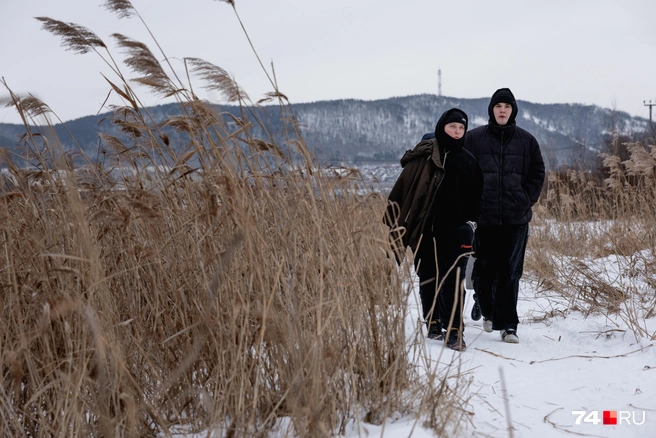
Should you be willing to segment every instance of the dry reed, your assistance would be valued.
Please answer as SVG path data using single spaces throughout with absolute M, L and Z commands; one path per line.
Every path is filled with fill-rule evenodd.
M 260 123 L 248 109 L 247 95 L 218 67 L 197 59 L 188 59 L 193 71 L 245 108 L 230 126 L 210 107 L 169 77 L 145 44 L 117 35 L 118 44 L 127 51 L 126 65 L 154 92 L 172 96 L 180 103 L 180 113 L 158 123 L 151 118 L 111 55 L 104 57 L 117 78 L 106 80 L 125 105 L 114 108 L 112 119 L 117 135 L 103 135 L 104 158 L 102 166 L 78 152 L 65 151 L 49 130 L 51 109 L 32 98 L 9 94 L 26 127 L 21 157 L 32 164 L 26 171 L 7 152 L 0 157 L 10 176 L 0 198 L 0 230 L 2 235 L 0 369 L 0 434 L 10 436 L 151 436 L 181 432 L 214 431 L 222 436 L 265 436 L 278 429 L 292 436 L 328 436 L 345 432 L 347 425 L 361 418 L 380 424 L 394 412 L 432 414 L 427 426 L 456 433 L 462 419 L 454 407 L 463 385 L 447 382 L 447 376 L 429 370 L 427 380 L 411 365 L 405 330 L 408 292 L 403 289 L 408 277 L 395 267 L 381 220 L 386 200 L 374 192 L 363 193 L 356 172 L 348 177 L 329 175 L 317 168 L 295 125 L 292 112 L 277 89 L 268 97 L 278 99 L 289 122 L 287 147 L 252 137 L 251 128 Z M 63 38 L 64 45 L 80 54 L 108 48 L 96 35 L 81 26 L 41 17 L 45 29 Z M 136 13 L 128 1 L 108 1 L 105 6 L 125 19 Z M 187 142 L 172 142 L 165 126 L 186 134 Z M 424 392 L 432 397 L 413 398 Z
M 653 338 L 655 334 L 649 334 L 643 320 L 654 316 L 656 281 L 656 236 L 654 224 L 656 224 L 656 145 L 635 142 L 624 144 L 629 156 L 624 162 L 617 156 L 602 153 L 605 175 L 577 170 L 562 170 L 549 172 L 547 189 L 536 209 L 536 219 L 532 226 L 526 268 L 536 276 L 540 290 L 556 292 L 569 302 L 570 308 L 589 313 L 617 314 L 637 337 Z

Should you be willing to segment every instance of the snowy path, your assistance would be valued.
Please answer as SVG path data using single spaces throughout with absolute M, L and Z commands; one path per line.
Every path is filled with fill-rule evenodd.
M 446 349 L 440 361 L 445 365 L 454 360 L 461 360 L 461 370 L 472 376 L 470 410 L 473 414 L 469 431 L 473 437 L 508 437 L 508 422 L 500 375 L 502 369 L 508 396 L 508 410 L 513 426 L 513 437 L 599 436 L 604 437 L 656 437 L 656 342 L 643 339 L 638 342 L 621 321 L 617 322 L 598 316 L 585 318 L 578 312 L 566 313 L 567 304 L 556 299 L 536 298 L 530 284 L 522 282 L 518 309 L 520 317 L 519 344 L 501 343 L 499 332 L 485 333 L 482 329 L 482 321 L 472 321 L 469 316 L 472 303 L 470 290 L 467 295 L 465 318 L 465 337 L 468 347 L 463 354 Z M 417 286 L 412 294 L 407 327 L 410 337 L 419 317 Z M 612 426 L 602 424 L 603 411 L 616 411 L 621 424 Z M 443 347 L 439 342 L 429 340 L 427 346 L 431 357 L 438 358 Z M 577 417 L 571 411 L 587 411 L 579 426 L 575 424 Z M 600 424 L 593 424 L 594 416 L 586 417 L 592 411 L 598 411 Z M 656 321 L 651 320 L 650 334 L 656 330 Z M 641 425 L 627 424 L 628 420 L 621 418 L 630 415 L 630 423 L 645 423 Z M 429 436 L 418 430 L 412 436 Z M 558 315 L 544 318 L 545 312 Z

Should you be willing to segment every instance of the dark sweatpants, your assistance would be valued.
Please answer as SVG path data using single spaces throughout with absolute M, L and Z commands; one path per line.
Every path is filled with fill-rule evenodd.
M 436 270 L 435 239 L 429 236 L 424 236 L 415 258 L 415 265 L 420 282 L 419 292 L 421 300 L 423 317 L 428 321 L 435 300 L 435 307 L 431 321 L 440 320 L 443 328 L 447 329 L 453 311 L 454 301 L 457 303 L 451 327 L 464 330 L 462 322 L 462 306 L 465 296 L 465 291 L 463 285 L 467 261 L 467 257 L 461 257 L 457 264 L 449 274 L 440 289 L 436 291 L 437 284 L 436 279 L 439 270 L 438 282 L 442 282 L 444 277 L 462 251 L 452 235 L 437 238 L 437 268 Z M 458 278 L 456 274 L 459 266 L 460 272 Z M 456 295 L 456 287 L 460 293 Z
M 517 307 L 519 284 L 523 271 L 524 258 L 528 238 L 529 224 L 520 225 L 480 226 L 476 230 L 474 247 L 476 259 L 474 265 L 472 275 L 473 286 L 484 318 L 493 320 L 493 330 L 517 329 L 518 322 Z

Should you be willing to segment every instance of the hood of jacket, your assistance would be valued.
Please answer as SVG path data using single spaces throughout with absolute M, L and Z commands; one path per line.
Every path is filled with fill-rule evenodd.
M 435 137 L 440 148 L 447 152 L 459 149 L 464 146 L 464 140 L 468 125 L 468 117 L 465 112 L 457 108 L 453 108 L 444 112 L 436 124 L 435 133 Z M 447 124 L 454 122 L 462 123 L 465 127 L 465 132 L 460 139 L 454 139 L 446 133 L 444 129 Z
M 400 161 L 401 166 L 405 167 L 407 163 L 419 158 L 426 159 L 431 159 L 437 168 L 443 168 L 443 152 L 441 157 L 440 152 L 438 147 L 436 147 L 437 142 L 435 138 L 429 138 L 422 141 L 411 150 L 407 150 Z
M 509 88 L 502 88 L 495 91 L 491 98 L 488 106 L 489 124 L 494 127 L 500 127 L 501 125 L 498 125 L 494 116 L 493 109 L 495 105 L 502 102 L 510 104 L 512 107 L 512 112 L 506 125 L 503 127 L 515 125 L 516 117 L 518 113 L 518 108 L 515 97 Z

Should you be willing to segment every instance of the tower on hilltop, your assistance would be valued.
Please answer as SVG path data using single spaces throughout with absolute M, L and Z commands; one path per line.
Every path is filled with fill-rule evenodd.
M 442 88 L 441 73 L 441 69 L 438 69 L 438 96 L 442 96 Z

